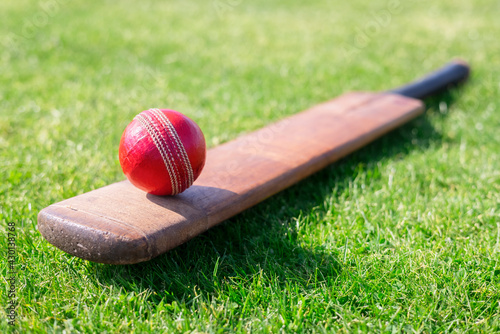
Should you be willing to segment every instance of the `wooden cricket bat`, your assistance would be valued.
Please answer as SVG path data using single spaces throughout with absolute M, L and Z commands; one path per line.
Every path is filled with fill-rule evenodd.
M 425 78 L 393 91 L 380 93 L 359 92 L 346 94 L 212 149 L 208 150 L 205 168 L 194 185 L 179 195 L 162 197 L 150 195 L 136 188 L 126 180 L 56 203 L 42 210 L 38 216 L 38 229 L 51 244 L 72 255 L 95 262 L 114 264 L 130 264 L 147 261 L 181 244 L 225 220 L 249 208 L 354 151 L 424 112 L 424 106 L 421 99 L 464 81 L 469 75 L 469 67 L 464 61 L 454 61 Z

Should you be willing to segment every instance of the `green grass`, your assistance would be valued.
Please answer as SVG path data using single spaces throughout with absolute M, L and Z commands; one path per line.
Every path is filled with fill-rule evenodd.
M 464 1 L 283 1 L 151 1 L 1 1 L 0 6 L 0 157 L 1 249 L 7 252 L 7 222 L 17 223 L 17 331 L 38 333 L 251 332 L 339 332 L 430 333 L 467 332 L 500 333 L 500 70 L 498 0 Z M 37 230 L 37 212 L 51 203 L 124 179 L 116 155 L 121 132 L 137 112 L 152 107 L 169 107 L 188 114 L 201 126 L 211 147 L 350 90 L 383 90 L 404 83 L 441 65 L 457 55 L 471 62 L 474 73 L 466 86 L 429 100 L 426 114 L 306 180 L 162 256 L 137 266 L 113 266 L 90 263 L 68 255 L 48 244 Z M 7 331 L 6 311 L 8 283 L 3 286 L 0 331 Z M 6 283 L 8 266 L 2 261 L 1 272 Z

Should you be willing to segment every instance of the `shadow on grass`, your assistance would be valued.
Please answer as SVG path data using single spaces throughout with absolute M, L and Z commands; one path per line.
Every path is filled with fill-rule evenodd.
M 432 144 L 440 144 L 443 136 L 429 123 L 428 116 L 425 114 L 386 135 L 367 146 L 301 182 L 199 236 L 183 245 L 149 262 L 130 266 L 114 266 L 89 263 L 90 268 L 104 285 L 120 286 L 126 291 L 140 293 L 148 288 L 151 292 L 149 299 L 152 303 L 168 303 L 173 301 L 190 303 L 200 294 L 232 295 L 231 300 L 236 295 L 245 296 L 249 289 L 259 284 L 284 286 L 293 284 L 305 293 L 319 284 L 334 281 L 342 271 L 340 251 L 318 246 L 303 245 L 298 235 L 296 217 L 308 215 L 329 196 L 334 188 L 340 194 L 357 174 L 375 169 L 377 164 L 384 159 L 401 159 L 414 150 L 425 150 Z M 453 101 L 453 94 L 447 92 L 427 102 L 427 110 L 439 110 L 440 103 L 444 102 L 449 106 Z

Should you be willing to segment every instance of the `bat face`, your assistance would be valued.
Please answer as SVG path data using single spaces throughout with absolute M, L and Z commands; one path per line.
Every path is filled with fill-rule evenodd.
M 393 94 L 349 93 L 273 124 L 208 151 L 204 170 L 194 185 L 179 195 L 172 197 L 161 197 L 147 194 L 131 185 L 128 181 L 119 182 L 52 205 L 42 210 L 38 217 L 39 230 L 50 243 L 71 254 L 91 261 L 116 264 L 131 264 L 149 260 L 183 243 L 211 227 L 256 204 L 334 162 L 422 113 L 424 109 L 422 101 Z

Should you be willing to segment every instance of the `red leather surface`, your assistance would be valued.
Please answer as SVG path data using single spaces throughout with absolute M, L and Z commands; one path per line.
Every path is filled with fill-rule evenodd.
M 125 130 L 122 136 L 119 149 L 119 159 L 124 173 L 131 183 L 137 187 L 153 195 L 173 195 L 171 178 L 159 149 L 150 134 L 138 119 L 134 118 Z M 199 176 L 205 163 L 206 145 L 202 131 L 196 123 L 186 116 L 176 111 L 165 109 L 161 109 L 173 125 L 184 147 L 193 171 L 193 182 Z M 177 173 L 179 182 L 179 193 L 190 187 L 186 166 L 179 157 L 180 153 L 173 137 L 164 126 L 158 124 L 158 134 L 165 139 L 166 151 L 172 152 L 172 156 L 168 156 L 173 168 Z M 140 113 L 150 115 L 150 110 Z

